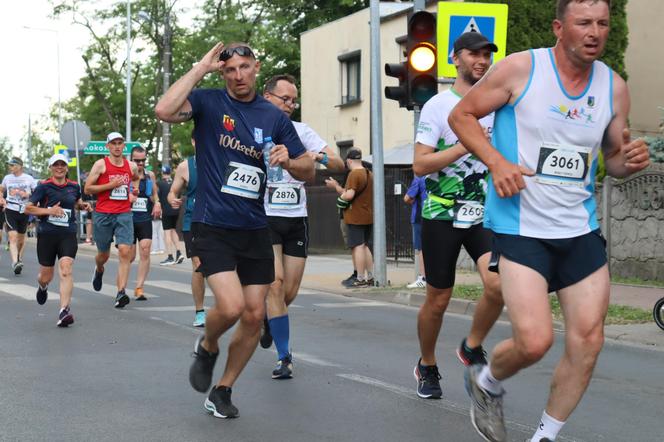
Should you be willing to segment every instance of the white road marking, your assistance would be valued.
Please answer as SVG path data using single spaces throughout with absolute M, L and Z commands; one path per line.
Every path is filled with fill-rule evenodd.
M 366 307 L 390 307 L 394 304 L 384 302 L 374 301 L 356 301 L 352 302 L 340 302 L 320 303 L 316 303 L 312 305 L 323 308 L 343 308 Z
M 353 373 L 342 373 L 337 375 L 338 377 L 382 389 L 423 404 L 437 407 L 462 416 L 469 417 L 469 407 L 459 405 L 451 401 L 445 399 L 433 400 L 425 400 L 421 399 L 416 395 L 415 390 L 392 384 L 376 379 Z M 505 424 L 507 428 L 527 434 L 534 434 L 537 428 L 512 421 L 505 420 Z M 557 440 L 568 442 L 584 442 L 580 439 L 572 439 L 562 436 L 558 436 Z
M 93 289 L 91 282 L 75 282 L 73 287 L 80 289 L 85 290 L 89 292 L 101 294 L 109 297 L 116 298 L 117 292 L 115 284 L 104 283 L 102 287 L 101 291 L 97 292 Z M 144 295 L 149 299 L 154 298 L 158 298 L 161 296 L 154 294 L 145 292 Z M 129 289 L 126 289 L 127 294 L 132 300 L 136 299 L 133 296 L 133 290 Z
M 147 280 L 144 285 L 178 292 L 191 295 L 191 284 L 189 284 L 167 280 Z M 211 291 L 206 287 L 205 297 L 212 297 L 213 295 Z
M 7 283 L 2 282 L 0 285 L 0 292 L 3 292 L 8 295 L 13 296 L 24 299 L 29 301 L 36 302 L 36 289 L 37 291 L 36 282 L 34 286 L 25 284 Z M 59 293 L 49 291 L 48 296 L 48 301 L 59 301 Z M 8 279 L 2 278 L 3 281 Z
M 180 312 L 189 311 L 194 312 L 194 308 L 191 304 L 187 306 L 166 306 L 144 307 L 135 307 L 132 309 L 142 311 L 163 312 Z
M 197 335 L 201 334 L 202 329 L 198 328 L 194 328 L 193 326 L 188 326 L 158 317 L 152 316 L 148 317 L 152 320 L 158 321 L 193 333 L 193 334 Z

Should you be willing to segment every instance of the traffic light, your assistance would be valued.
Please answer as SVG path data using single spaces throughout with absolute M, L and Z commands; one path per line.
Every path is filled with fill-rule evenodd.
M 410 14 L 408 18 L 407 39 L 408 71 L 408 106 L 410 110 L 414 106 L 420 107 L 438 92 L 437 71 L 436 28 L 436 19 L 434 14 L 422 10 Z
M 407 62 L 400 63 L 385 63 L 385 74 L 390 77 L 396 77 L 399 81 L 399 86 L 385 86 L 385 94 L 386 98 L 398 101 L 400 107 L 408 107 L 408 69 Z

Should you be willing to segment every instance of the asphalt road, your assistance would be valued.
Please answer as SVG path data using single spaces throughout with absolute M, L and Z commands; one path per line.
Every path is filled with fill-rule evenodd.
M 447 315 L 437 352 L 443 380 L 444 400 L 417 399 L 412 371 L 418 356 L 416 308 L 314 292 L 301 293 L 291 310 L 295 379 L 275 382 L 270 376 L 277 355 L 271 350 L 258 349 L 234 388 L 233 398 L 241 417 L 234 420 L 213 419 L 203 408 L 204 395 L 193 391 L 187 380 L 194 339 L 202 330 L 191 327 L 193 308 L 188 288 L 190 263 L 168 268 L 153 267 L 145 288 L 148 302 L 133 302 L 121 312 L 113 308 L 115 263 L 108 263 L 102 293 L 93 292 L 90 282 L 93 260 L 89 254 L 80 254 L 75 266 L 74 325 L 67 329 L 56 328 L 57 284 L 52 284 L 48 303 L 40 307 L 34 300 L 37 267 L 34 250 L 29 244 L 24 273 L 16 278 L 10 271 L 6 252 L 2 252 L 0 275 L 0 440 L 191 441 L 215 440 L 234 441 L 480 441 L 469 422 L 467 397 L 463 387 L 463 369 L 453 352 L 470 325 L 470 317 Z M 604 349 L 588 393 L 562 432 L 559 441 L 653 441 L 663 439 L 662 411 L 664 352 L 610 342 Z M 506 383 L 505 411 L 510 440 L 522 441 L 531 434 L 545 404 L 549 377 L 562 348 L 560 334 L 551 353 L 541 362 Z M 509 324 L 499 323 L 491 333 L 488 348 L 509 334 Z M 222 363 L 218 363 L 214 379 L 220 374 Z

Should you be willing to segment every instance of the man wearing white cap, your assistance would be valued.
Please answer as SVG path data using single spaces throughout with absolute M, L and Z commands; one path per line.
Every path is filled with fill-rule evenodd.
M 23 265 L 21 257 L 28 220 L 28 215 L 24 213 L 25 206 L 32 192 L 39 182 L 31 176 L 23 172 L 23 161 L 17 157 L 13 157 L 8 162 L 9 169 L 11 173 L 4 177 L 0 186 L 0 205 L 5 206 L 5 221 L 9 234 L 9 243 L 12 262 L 12 268 L 15 275 L 19 275 L 22 271 Z M 6 199 L 2 196 L 6 190 L 7 195 Z
M 132 192 L 138 195 L 139 187 L 139 178 L 137 165 L 123 158 L 123 152 L 125 145 L 124 137 L 119 132 L 111 132 L 107 137 L 107 142 L 106 146 L 109 152 L 109 156 L 95 162 L 85 183 L 85 192 L 90 195 L 96 194 L 98 198 L 93 217 L 94 233 L 94 238 L 98 251 L 95 259 L 96 265 L 92 283 L 95 291 L 101 291 L 104 266 L 110 256 L 110 247 L 114 237 L 118 250 L 119 262 L 117 278 L 117 292 L 115 304 L 115 308 L 122 308 L 129 303 L 129 298 L 125 292 L 130 268 L 131 248 L 134 242 L 133 219 L 129 194 L 132 182 Z

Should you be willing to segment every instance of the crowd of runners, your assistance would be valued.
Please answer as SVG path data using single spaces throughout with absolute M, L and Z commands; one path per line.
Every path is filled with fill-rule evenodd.
M 458 345 L 457 356 L 466 367 L 465 386 L 471 400 L 471 423 L 486 441 L 507 441 L 503 412 L 504 380 L 542 359 L 553 343 L 553 326 L 547 293 L 556 292 L 565 318 L 565 349 L 552 376 L 549 398 L 532 441 L 553 441 L 585 393 L 603 343 L 603 325 L 609 298 L 609 280 L 605 244 L 595 215 L 594 184 L 601 149 L 607 173 L 620 178 L 648 167 L 650 157 L 644 140 L 631 138 L 627 124 L 630 102 L 626 82 L 598 59 L 609 36 L 609 0 L 559 0 L 553 27 L 556 46 L 516 53 L 491 66 L 497 46 L 478 32 L 463 33 L 454 43 L 453 59 L 458 74 L 452 87 L 430 99 L 423 107 L 415 141 L 413 172 L 423 178 L 424 197 L 417 215 L 421 222 L 421 247 L 427 296 L 416 317 L 420 356 L 414 367 L 417 396 L 429 400 L 444 396 L 435 350 L 455 282 L 456 262 L 462 245 L 476 263 L 484 288 L 467 335 Z M 194 122 L 191 141 L 196 153 L 181 162 L 164 188 L 145 167 L 146 151 L 138 146 L 124 159 L 124 137 L 115 131 L 107 136 L 108 156 L 95 162 L 85 182 L 85 194 L 97 196 L 92 221 L 97 254 L 91 274 L 93 290 L 101 291 L 112 246 L 118 249 L 115 308 L 124 308 L 132 301 L 126 290 L 131 263 L 139 260 L 133 299 L 146 300 L 143 286 L 149 273 L 153 218 L 162 216 L 166 202 L 175 213 L 184 206 L 183 232 L 186 257 L 191 259 L 194 325 L 205 330 L 196 340 L 188 381 L 195 390 L 207 394 L 203 407 L 220 419 L 240 416 L 231 399 L 232 388 L 257 347 L 276 346 L 277 360 L 271 376 L 277 380 L 294 377 L 288 307 L 297 295 L 305 268 L 309 240 L 306 189 L 318 167 L 355 172 L 344 187 L 329 181 L 339 196 L 339 207 L 363 206 L 359 196 L 371 186 L 371 172 L 358 172 L 362 152 L 353 150 L 343 159 L 307 125 L 290 119 L 299 102 L 295 77 L 280 74 L 267 80 L 260 95 L 255 81 L 261 65 L 253 50 L 245 43 L 217 44 L 166 92 L 155 107 L 157 118 L 170 123 Z M 50 177 L 40 183 L 23 173 L 20 158 L 9 161 L 11 173 L 3 179 L 5 222 L 9 231 L 13 272 L 20 274 L 28 214 L 39 217 L 37 248 L 39 264 L 37 302 L 44 305 L 57 260 L 60 279 L 59 327 L 71 324 L 72 267 L 78 247 L 75 210 L 93 211 L 77 183 L 67 179 L 67 160 L 56 154 L 48 162 Z M 371 281 L 370 227 L 360 222 L 347 232 L 358 272 L 356 287 Z M 489 359 L 482 344 L 505 306 L 512 322 L 512 337 L 496 345 Z M 219 338 L 234 326 L 221 378 L 213 385 L 212 372 L 220 353 Z M 226 87 L 200 90 L 195 86 L 210 73 L 219 73 Z M 215 298 L 207 312 L 203 303 L 206 283 Z M 180 250 L 172 247 L 166 263 L 182 262 Z M 575 113 L 556 112 L 564 107 Z

